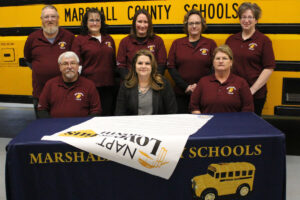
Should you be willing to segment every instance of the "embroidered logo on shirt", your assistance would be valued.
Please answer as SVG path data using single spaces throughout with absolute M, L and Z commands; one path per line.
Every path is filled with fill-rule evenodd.
M 83 99 L 81 98 L 85 95 L 81 92 L 77 92 L 73 95 L 75 96 L 75 100 L 80 101 Z
M 201 48 L 200 51 L 202 55 L 207 55 L 208 53 L 208 49 L 206 48 Z
M 234 91 L 237 89 L 233 86 L 230 86 L 225 89 L 227 89 L 227 93 L 230 94 L 234 94 Z
M 155 50 L 155 45 L 149 45 L 148 48 L 150 51 L 151 52 L 153 53 Z
M 58 44 L 60 47 L 60 49 L 66 49 L 66 42 L 62 41 L 63 42 L 59 42 Z
M 255 49 L 258 45 L 255 43 L 250 43 L 249 46 L 249 50 L 253 50 L 251 51 L 255 50 Z
M 110 48 L 112 48 L 111 42 L 110 41 L 106 41 L 105 44 Z

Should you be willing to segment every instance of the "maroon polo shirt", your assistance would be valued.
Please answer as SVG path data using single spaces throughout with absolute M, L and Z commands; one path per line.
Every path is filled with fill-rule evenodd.
M 58 58 L 60 54 L 71 49 L 71 46 L 74 39 L 74 35 L 70 32 L 62 28 L 59 28 L 59 32 L 55 39 L 54 43 L 52 44 L 44 37 L 42 29 L 36 31 L 30 34 L 27 39 L 25 44 L 24 51 L 24 56 L 27 62 L 32 63 L 32 77 L 33 93 L 33 97 L 38 98 L 39 97 L 46 82 L 50 79 L 56 76 L 60 75 L 58 63 Z
M 176 68 L 178 71 L 181 77 L 188 85 L 196 83 L 200 80 L 200 78 L 209 74 L 210 74 L 212 65 L 212 56 L 213 52 L 216 47 L 216 43 L 211 39 L 206 38 L 201 36 L 201 37 L 196 47 L 194 47 L 189 41 L 188 37 L 177 39 L 173 42 L 169 52 L 167 66 L 169 68 Z M 175 88 L 176 93 L 180 93 L 184 94 L 185 88 L 179 88 L 177 84 Z
M 101 35 L 101 42 L 97 39 L 88 35 L 78 35 L 74 40 L 72 46 L 72 50 L 80 57 L 81 65 L 83 66 L 81 75 L 91 80 L 95 83 L 96 87 L 106 86 L 110 86 L 114 85 L 114 79 L 115 57 L 115 45 L 114 41 L 112 37 L 108 35 Z
M 45 110 L 49 111 L 51 117 L 84 117 L 90 114 L 101 114 L 101 107 L 99 95 L 93 82 L 83 77 L 79 76 L 78 80 L 70 87 L 69 87 L 64 83 L 61 75 L 49 80 L 46 84 L 40 96 L 38 110 Z
M 234 55 L 233 70 L 234 73 L 244 78 L 248 83 L 251 87 L 264 69 L 275 69 L 275 59 L 271 41 L 268 37 L 256 30 L 254 34 L 247 40 L 243 40 L 242 36 L 242 32 L 232 35 L 226 40 L 226 44 L 230 46 L 232 50 Z M 254 94 L 254 98 L 257 99 L 266 98 L 267 88 L 265 84 L 263 87 Z
M 199 110 L 203 113 L 235 112 L 247 111 L 254 112 L 253 98 L 251 94 L 250 89 L 246 81 L 242 78 L 236 75 L 231 74 L 226 81 L 222 84 L 216 79 L 214 74 L 207 76 L 203 77 L 198 83 L 196 88 L 191 96 L 190 107 L 191 111 Z
M 151 38 L 147 38 L 142 42 L 141 43 L 134 38 L 129 35 L 129 36 L 126 37 L 122 39 L 119 45 L 117 57 L 117 67 L 120 68 L 124 68 L 131 69 L 132 63 L 133 58 L 137 51 L 141 49 L 147 49 L 151 51 L 154 55 L 159 66 L 164 66 L 166 65 L 167 55 L 165 46 L 163 41 L 161 37 L 155 35 Z

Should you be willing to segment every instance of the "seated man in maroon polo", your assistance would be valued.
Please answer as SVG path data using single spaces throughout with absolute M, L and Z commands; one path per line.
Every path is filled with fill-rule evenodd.
M 76 117 L 95 116 L 101 114 L 101 105 L 99 96 L 95 86 L 93 82 L 83 77 L 79 76 L 78 70 L 79 68 L 79 58 L 73 51 L 68 51 L 61 54 L 58 59 L 59 68 L 61 73 L 61 75 L 51 79 L 47 82 L 40 96 L 38 107 L 38 114 L 40 118 L 55 117 Z

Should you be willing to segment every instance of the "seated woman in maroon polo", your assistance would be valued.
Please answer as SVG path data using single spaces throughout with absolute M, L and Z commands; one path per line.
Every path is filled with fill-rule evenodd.
M 121 40 L 118 50 L 117 57 L 117 64 L 118 70 L 122 79 L 124 80 L 130 69 L 132 65 L 133 58 L 138 50 L 144 49 L 148 49 L 154 55 L 158 65 L 158 73 L 163 75 L 164 74 L 167 57 L 166 49 L 162 38 L 154 34 L 151 16 L 149 14 L 145 9 L 137 10 L 133 18 L 130 34 Z
M 190 104 L 190 109 L 193 114 L 208 113 L 231 112 L 237 112 L 245 111 L 254 112 L 253 102 L 253 98 L 250 91 L 248 84 L 244 79 L 238 76 L 231 73 L 231 69 L 233 62 L 233 54 L 230 48 L 226 45 L 221 45 L 214 50 L 213 56 L 213 60 L 214 74 L 207 76 L 203 77 L 198 83 L 196 88 L 192 94 Z
M 121 85 L 117 99 L 116 110 L 115 115 L 140 115 L 163 114 L 172 114 L 176 113 L 177 109 L 176 101 L 174 93 L 172 88 L 170 84 L 164 77 L 157 73 L 157 66 L 154 55 L 148 50 L 139 50 L 133 58 L 132 67 L 125 81 Z
M 76 117 L 95 116 L 101 114 L 101 105 L 99 96 L 95 86 L 93 82 L 83 77 L 79 76 L 78 70 L 79 66 L 79 58 L 74 52 L 68 51 L 59 56 L 58 61 L 61 75 L 51 79 L 47 82 L 40 96 L 38 107 L 38 114 L 40 118 L 57 117 Z

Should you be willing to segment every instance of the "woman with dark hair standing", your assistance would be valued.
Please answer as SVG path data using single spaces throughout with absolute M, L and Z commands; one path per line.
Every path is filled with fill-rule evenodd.
M 114 85 L 115 59 L 115 45 L 114 41 L 111 36 L 105 34 L 105 29 L 106 27 L 104 14 L 94 8 L 90 8 L 85 14 L 82 21 L 81 29 L 81 34 L 76 37 L 72 45 L 72 50 L 79 56 L 82 67 L 82 76 L 86 77 L 94 82 L 96 86 L 100 96 L 103 112 L 102 110 L 102 115 L 107 116 L 113 115 L 115 98 L 114 97 L 115 90 Z
M 154 34 L 153 29 L 152 21 L 151 17 L 147 11 L 143 9 L 139 9 L 141 10 L 137 10 L 133 18 L 130 35 L 122 39 L 119 45 L 117 57 L 117 66 L 122 79 L 126 79 L 125 78 L 132 64 L 132 60 L 137 51 L 141 49 L 147 49 L 154 55 L 156 60 L 158 64 L 158 73 L 163 75 L 164 73 L 167 57 L 165 46 L 163 40 L 158 36 Z
M 174 93 L 172 88 L 170 84 L 164 77 L 157 73 L 157 64 L 154 55 L 148 50 L 142 49 L 137 52 L 134 57 L 132 62 L 132 66 L 126 79 L 121 85 L 117 99 L 116 110 L 115 115 L 141 115 L 164 114 L 172 114 L 176 113 L 177 109 L 176 101 Z
M 247 81 L 250 86 L 252 96 L 253 94 L 255 113 L 260 116 L 266 100 L 267 90 L 266 84 L 273 71 L 275 67 L 275 59 L 271 41 L 268 37 L 256 30 L 256 25 L 261 15 L 261 10 L 259 6 L 254 3 L 246 2 L 241 4 L 238 10 L 238 13 L 242 30 L 242 31 L 236 34 L 229 37 L 226 42 L 231 48 L 234 54 L 235 58 L 235 62 L 233 66 L 233 72 L 247 80 Z
M 178 106 L 178 113 L 189 113 L 189 108 L 190 96 L 197 84 L 201 77 L 208 75 L 211 71 L 212 62 L 211 59 L 213 51 L 216 47 L 216 43 L 211 39 L 206 38 L 201 35 L 206 28 L 206 24 L 205 20 L 202 16 L 200 11 L 196 10 L 190 10 L 184 17 L 184 29 L 187 36 L 174 41 L 170 49 L 168 58 L 168 62 L 167 66 L 170 74 L 175 82 L 175 90 L 176 98 Z

